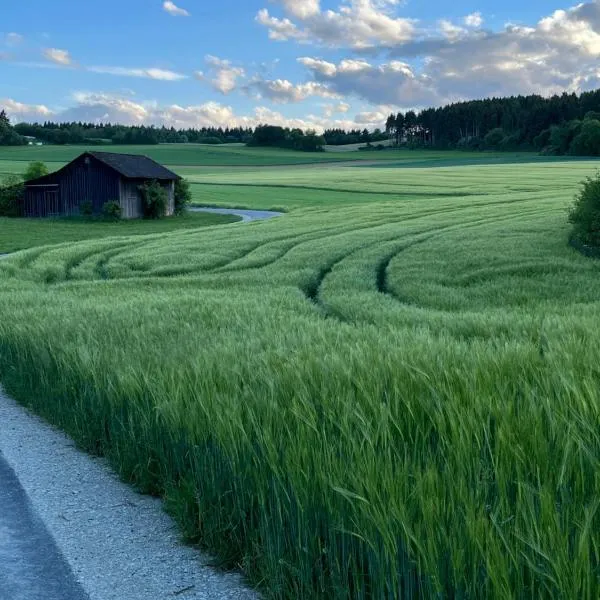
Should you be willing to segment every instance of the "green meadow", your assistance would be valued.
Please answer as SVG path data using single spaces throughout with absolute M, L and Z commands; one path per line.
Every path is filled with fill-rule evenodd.
M 239 221 L 237 217 L 213 214 L 190 213 L 163 220 L 107 221 L 100 219 L 60 218 L 38 219 L 15 219 L 0 217 L 0 254 L 13 252 L 33 247 L 104 238 L 153 234 L 171 231 L 193 229 Z
M 365 162 L 307 166 L 253 166 L 254 151 L 237 148 L 243 157 L 236 168 L 224 168 L 178 150 L 167 161 L 192 181 L 195 203 L 285 210 L 287 215 L 270 221 L 162 231 L 132 236 L 125 226 L 112 237 L 84 241 L 32 238 L 31 247 L 0 261 L 0 380 L 14 397 L 69 433 L 87 451 L 106 456 L 122 477 L 145 492 L 163 496 L 187 539 L 208 548 L 224 566 L 240 567 L 268 599 L 538 598 L 600 598 L 600 261 L 585 258 L 568 246 L 567 210 L 582 179 L 596 171 L 597 161 L 543 161 L 520 155 L 504 161 L 485 155 L 401 153 L 383 169 Z M 9 171 L 21 158 L 2 150 Z

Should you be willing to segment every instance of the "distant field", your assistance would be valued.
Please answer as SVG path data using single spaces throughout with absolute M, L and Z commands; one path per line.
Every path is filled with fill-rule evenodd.
M 130 146 L 94 146 L 87 148 L 83 145 L 73 146 L 55 146 L 0 148 L 0 161 L 29 161 L 38 160 L 59 163 L 68 162 L 86 150 L 140 154 L 145 154 L 161 163 L 169 165 L 222 166 L 252 166 L 328 162 L 334 162 L 345 158 L 322 153 L 308 153 L 266 148 L 249 148 L 237 145 L 226 145 L 218 146 L 187 144 L 174 144 L 172 145 Z
M 326 152 L 355 152 L 367 145 L 366 141 L 359 143 L 354 144 L 334 145 L 327 145 L 323 147 Z M 375 142 L 372 145 L 376 147 L 378 146 L 389 147 L 393 144 L 392 140 L 385 140 L 381 141 Z
M 177 230 L 200 228 L 234 222 L 239 218 L 220 215 L 192 213 L 181 217 L 172 217 L 162 220 L 144 220 L 111 222 L 74 219 L 12 219 L 0 217 L 0 254 L 38 246 L 103 238 L 164 233 Z
M 250 148 L 239 145 L 214 146 L 187 144 L 172 144 L 174 145 L 132 146 L 96 146 L 89 148 L 81 146 L 0 147 L 0 174 L 10 172 L 20 172 L 25 169 L 23 163 L 40 160 L 48 163 L 56 169 L 86 150 L 120 152 L 147 155 L 161 163 L 174 167 L 218 168 L 223 167 L 265 167 L 281 165 L 324 165 L 337 162 L 355 162 L 359 164 L 385 163 L 389 161 L 400 164 L 409 164 L 414 162 L 445 161 L 459 161 L 470 160 L 484 163 L 496 160 L 518 162 L 536 160 L 536 155 L 532 153 L 482 153 L 451 151 L 436 151 L 422 150 L 416 151 L 402 150 L 370 151 L 307 153 L 277 149 L 259 148 Z
M 473 203 L 486 202 L 486 198 L 499 194 L 505 195 L 526 193 L 546 195 L 550 185 L 557 193 L 571 194 L 581 180 L 596 169 L 597 161 L 542 162 L 493 165 L 473 165 L 466 162 L 464 167 L 411 167 L 376 169 L 333 165 L 326 169 L 303 169 L 287 167 L 249 171 L 225 170 L 213 172 L 188 171 L 186 175 L 192 183 L 194 203 L 209 205 L 288 210 L 321 206 L 348 207 L 359 204 L 371 204 L 377 207 L 381 203 L 406 204 L 411 205 L 434 199 L 446 200 L 473 197 Z

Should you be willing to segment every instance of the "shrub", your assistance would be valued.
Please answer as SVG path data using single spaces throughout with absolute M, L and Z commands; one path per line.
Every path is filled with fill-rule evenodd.
M 581 130 L 582 122 L 578 120 L 573 120 L 575 121 L 566 122 L 560 125 L 551 127 L 550 144 L 554 148 L 556 153 L 562 155 L 568 152 L 574 138 L 578 136 Z
M 103 204 L 102 211 L 103 216 L 107 219 L 116 221 L 120 219 L 122 215 L 122 210 L 119 202 L 115 201 L 109 201 Z
M 202 137 L 204 138 L 199 138 L 198 143 L 202 144 L 206 144 L 215 145 L 223 144 L 223 140 L 217 137 Z
M 93 203 L 90 201 L 85 201 L 81 202 L 80 207 L 80 214 L 83 216 L 89 217 L 93 215 Z
M 578 156 L 598 156 L 600 153 L 600 121 L 593 119 L 587 119 L 582 123 L 580 132 L 571 142 L 569 153 Z
M 502 128 L 495 128 L 490 131 L 484 138 L 485 145 L 490 148 L 497 148 L 503 141 L 505 137 L 505 134 Z
M 505 137 L 500 143 L 499 148 L 504 151 L 515 151 L 519 149 L 521 145 L 520 142 L 520 133 L 515 133 Z
M 21 207 L 24 196 L 24 185 L 21 177 L 16 175 L 8 175 L 0 186 L 0 216 L 11 217 L 18 217 L 21 213 Z
M 187 207 L 191 202 L 192 196 L 189 182 L 185 179 L 181 178 L 175 182 L 174 201 L 174 211 L 176 215 L 180 215 L 184 213 Z
M 456 148 L 461 150 L 476 151 L 482 150 L 484 147 L 484 143 L 481 137 L 475 136 L 461 138 L 456 144 Z M 443 145 L 440 147 L 444 147 Z
M 600 171 L 593 177 L 588 177 L 583 183 L 581 189 L 575 198 L 575 202 L 570 211 L 569 216 L 569 220 L 574 226 L 574 233 L 573 237 L 584 244 L 600 248 Z
M 144 218 L 151 219 L 158 219 L 165 216 L 168 202 L 168 196 L 166 191 L 156 180 L 138 187 L 141 192 Z
M 550 145 L 551 129 L 547 128 L 534 138 L 533 141 L 534 146 L 537 150 L 542 151 L 546 149 Z
M 28 181 L 42 177 L 49 174 L 49 171 L 47 167 L 44 162 L 39 161 L 29 163 L 29 164 L 23 176 L 24 181 Z

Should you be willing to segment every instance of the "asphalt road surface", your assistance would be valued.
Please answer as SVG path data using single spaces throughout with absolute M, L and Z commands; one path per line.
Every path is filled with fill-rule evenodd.
M 13 470 L 0 454 L 0 600 L 88 600 L 87 595 L 76 580 L 69 566 L 43 522 L 35 512 L 27 496 Z

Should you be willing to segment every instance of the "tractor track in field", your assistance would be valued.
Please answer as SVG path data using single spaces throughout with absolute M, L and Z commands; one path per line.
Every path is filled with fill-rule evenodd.
M 279 254 L 271 258 L 246 267 L 242 266 L 236 267 L 230 266 L 237 262 L 245 259 L 254 252 L 269 245 L 295 239 L 288 237 L 281 237 L 271 238 L 268 242 L 261 244 L 250 252 L 240 257 L 233 260 L 227 265 L 217 267 L 210 272 L 235 272 L 262 268 L 273 265 L 284 258 L 296 249 L 309 242 L 355 233 L 359 233 L 372 230 L 381 227 L 415 221 L 435 215 L 441 215 L 458 212 L 461 212 L 465 208 L 459 208 L 449 207 L 449 208 L 434 210 L 420 213 L 416 215 L 405 216 L 394 220 L 385 220 L 371 225 L 367 227 L 360 227 L 358 228 L 350 226 L 342 231 L 338 231 L 341 226 L 332 227 L 327 230 L 328 235 L 321 235 L 324 230 L 320 230 L 318 235 L 314 235 L 310 232 L 296 237 L 294 242 L 286 249 Z M 506 204 L 505 200 L 487 205 L 501 205 Z M 301 238 L 307 237 L 295 244 Z
M 485 217 L 476 219 L 463 223 L 440 228 L 436 227 L 417 233 L 408 234 L 410 237 L 417 238 L 410 241 L 403 241 L 397 238 L 382 239 L 359 246 L 350 251 L 337 256 L 318 270 L 316 278 L 300 288 L 308 300 L 320 310 L 326 318 L 333 318 L 346 323 L 354 323 L 345 317 L 341 312 L 326 304 L 323 299 L 321 293 L 324 282 L 337 266 L 355 254 L 382 244 L 396 244 L 395 249 L 377 262 L 375 266 L 375 291 L 388 296 L 401 303 L 406 304 L 396 293 L 391 290 L 388 280 L 388 270 L 391 263 L 396 257 L 406 250 L 425 243 L 453 231 L 474 228 L 491 223 L 509 221 L 522 218 L 523 212 L 516 216 L 491 218 Z M 538 210 L 531 210 L 526 214 L 538 214 Z
M 422 240 L 419 240 L 407 246 L 400 247 L 385 257 L 377 264 L 376 271 L 376 286 L 379 293 L 386 295 L 403 304 L 407 303 L 401 298 L 391 288 L 388 281 L 389 277 L 388 272 L 391 262 L 404 251 L 417 245 L 419 245 L 450 231 L 455 230 L 475 228 L 490 223 L 500 223 L 522 218 L 524 214 L 531 215 L 540 213 L 536 210 L 532 210 L 525 213 L 521 213 L 517 216 L 502 217 L 492 219 L 488 218 L 480 219 L 464 223 L 459 226 L 449 226 L 440 230 L 439 233 L 435 233 Z

